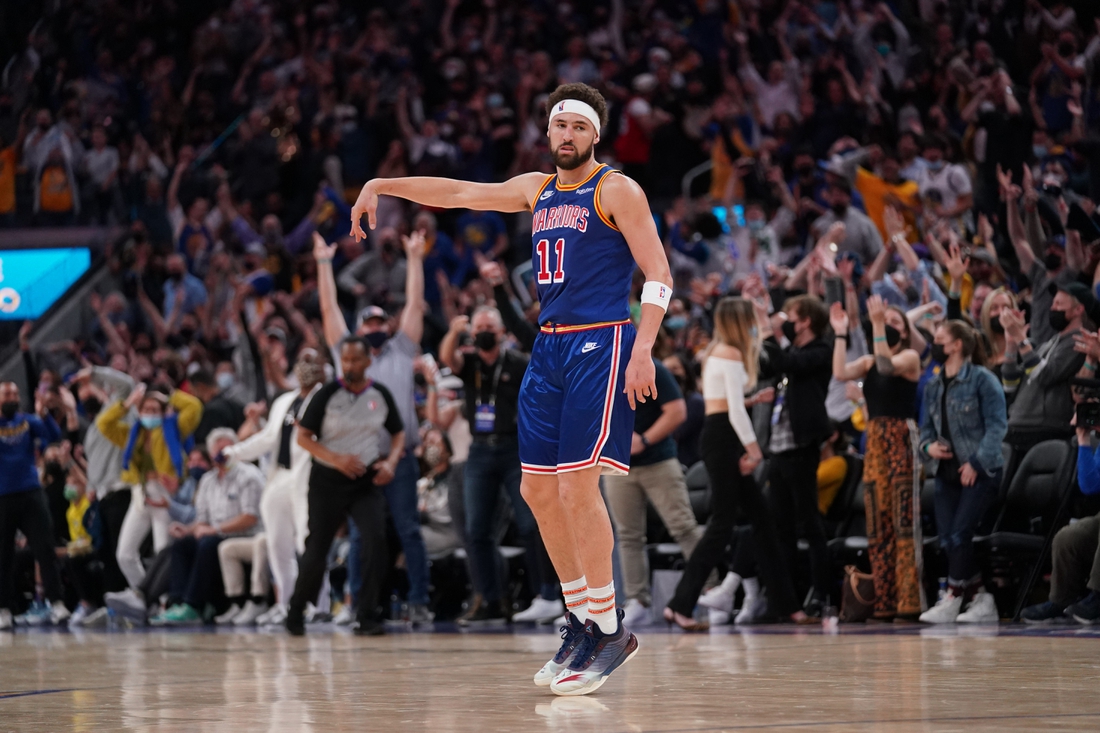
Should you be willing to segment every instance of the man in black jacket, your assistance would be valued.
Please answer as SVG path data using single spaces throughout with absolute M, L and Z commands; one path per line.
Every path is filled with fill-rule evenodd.
M 823 520 L 818 508 L 817 477 L 821 443 L 829 437 L 829 420 L 825 405 L 832 369 L 832 347 L 824 337 L 828 324 L 828 310 L 816 296 L 804 295 L 789 299 L 784 305 L 783 335 L 790 344 L 783 348 L 767 322 L 762 323 L 763 351 L 761 362 L 761 378 L 779 378 L 771 421 L 769 477 L 771 502 L 781 545 L 787 555 L 788 568 L 796 568 L 797 539 L 800 534 L 809 542 L 814 595 L 806 609 L 810 615 L 819 614 L 827 595 L 832 595 Z

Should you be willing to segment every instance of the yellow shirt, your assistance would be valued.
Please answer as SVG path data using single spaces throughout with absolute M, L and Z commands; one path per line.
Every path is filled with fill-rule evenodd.
M 845 480 L 847 472 L 847 463 L 843 456 L 834 456 L 819 463 L 817 476 L 819 511 L 823 515 L 827 513 Z
M 960 289 L 960 309 L 964 314 L 968 312 L 973 298 L 974 290 L 974 282 L 972 278 L 969 274 L 964 274 L 962 285 Z M 951 275 L 946 273 L 944 275 L 945 283 L 950 290 L 952 283 Z
M 880 177 L 862 168 L 857 168 L 855 186 L 862 196 L 867 215 L 873 221 L 885 241 L 888 237 L 883 217 L 887 197 L 891 195 L 909 207 L 915 207 L 919 201 L 919 185 L 912 181 L 904 181 L 898 184 L 890 184 Z M 915 217 L 909 210 L 902 209 L 900 212 L 905 220 L 907 240 L 911 242 L 919 241 Z
M 14 212 L 16 207 L 15 191 L 16 158 L 15 147 L 11 146 L 0 150 L 0 214 L 6 214 Z
M 77 542 L 79 541 L 90 542 L 91 538 L 87 532 L 83 525 L 83 518 L 91 502 L 86 493 L 75 502 L 70 502 L 68 509 L 66 511 L 66 518 L 69 530 L 70 542 Z
M 68 212 L 73 209 L 73 193 L 67 172 L 63 166 L 55 165 L 49 165 L 42 171 L 40 183 L 40 210 L 48 212 L 59 213 Z

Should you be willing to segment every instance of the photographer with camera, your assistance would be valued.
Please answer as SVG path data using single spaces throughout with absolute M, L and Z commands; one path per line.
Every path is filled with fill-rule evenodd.
M 1100 622 L 1100 514 L 1070 523 L 1056 533 L 1051 548 L 1052 560 L 1051 587 L 1048 601 L 1025 608 L 1020 615 L 1027 624 L 1047 624 L 1069 617 L 1081 624 L 1090 625 Z M 1084 495 L 1100 494 L 1100 440 L 1097 435 L 1100 430 L 1100 381 L 1092 377 L 1100 364 L 1100 334 L 1083 331 L 1075 339 L 1075 349 L 1087 355 L 1077 379 L 1072 379 L 1077 405 L 1071 424 L 1075 427 L 1078 445 L 1077 482 Z

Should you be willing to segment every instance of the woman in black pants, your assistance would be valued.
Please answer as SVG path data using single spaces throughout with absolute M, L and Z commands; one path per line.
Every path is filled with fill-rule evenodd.
M 708 625 L 695 623 L 692 617 L 699 595 L 711 570 L 720 562 L 731 537 L 739 507 L 752 524 L 760 577 L 767 589 L 770 615 L 799 622 L 806 619 L 795 596 L 794 589 L 779 546 L 773 521 L 763 496 L 752 475 L 763 456 L 743 401 L 746 393 L 755 387 L 760 347 L 754 310 L 750 301 L 739 298 L 723 298 L 715 309 L 714 340 L 706 352 L 703 370 L 703 390 L 706 412 L 702 437 L 702 452 L 711 487 L 712 500 L 711 515 L 704 535 L 692 554 L 673 598 L 664 612 L 665 619 L 689 631 L 705 630 Z

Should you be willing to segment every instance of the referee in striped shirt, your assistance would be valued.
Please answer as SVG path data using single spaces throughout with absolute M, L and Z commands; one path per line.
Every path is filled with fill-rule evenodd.
M 312 455 L 308 495 L 308 534 L 295 588 L 288 610 L 287 629 L 293 635 L 304 634 L 304 611 L 307 601 L 316 598 L 322 585 L 328 551 L 339 527 L 349 515 L 360 529 L 362 588 L 360 592 L 356 633 L 360 635 L 384 634 L 379 605 L 381 581 L 388 569 L 385 530 L 386 502 L 381 487 L 392 480 L 405 446 L 403 423 L 389 390 L 365 376 L 371 361 L 369 344 L 361 337 L 351 335 L 342 341 L 339 352 L 343 377 L 324 385 L 314 396 L 299 423 L 298 444 Z M 383 429 L 391 435 L 388 455 L 382 456 Z

